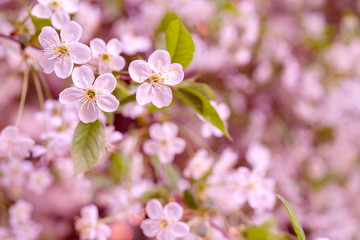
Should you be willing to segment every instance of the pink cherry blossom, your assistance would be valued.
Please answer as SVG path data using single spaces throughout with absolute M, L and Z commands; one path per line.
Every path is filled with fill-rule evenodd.
M 172 92 L 170 87 L 178 84 L 184 79 L 184 73 L 181 65 L 177 63 L 171 63 L 170 54 L 164 50 L 158 50 L 151 54 L 147 62 L 140 60 L 136 60 L 130 63 L 129 69 L 129 73 L 132 79 L 138 83 L 142 83 L 137 90 L 136 95 L 136 100 L 141 106 L 151 102 L 157 107 L 160 108 L 170 105 L 172 98 Z
M 51 18 L 51 22 L 54 27 L 58 29 L 62 29 L 60 28 L 65 24 L 70 21 L 70 16 L 68 15 L 77 12 L 79 8 L 78 4 L 78 0 L 38 0 L 38 2 L 34 7 L 32 10 L 32 14 L 37 17 L 42 18 Z
M 170 122 L 166 122 L 162 124 L 156 123 L 150 126 L 149 132 L 151 139 L 147 140 L 144 144 L 144 152 L 149 155 L 154 155 L 155 153 L 158 157 L 160 162 L 164 164 L 169 163 L 173 161 L 176 154 L 180 154 L 184 151 L 186 143 L 182 138 L 177 137 L 178 132 L 178 128 L 176 124 Z
M 80 239 L 83 240 L 105 240 L 109 238 L 111 234 L 111 230 L 109 226 L 98 222 L 98 210 L 96 206 L 91 204 L 91 205 L 86 206 L 81 209 L 81 218 L 77 219 L 75 223 L 75 227 L 76 231 L 80 234 Z
M 52 183 L 54 179 L 50 172 L 47 168 L 41 168 L 31 172 L 30 175 L 28 183 L 28 188 L 35 193 L 39 195 L 44 193 L 44 192 Z
M 122 70 L 125 66 L 125 60 L 120 54 L 122 50 L 122 45 L 119 40 L 114 38 L 110 40 L 107 44 L 101 39 L 97 38 L 90 41 L 90 46 L 92 54 L 92 61 L 99 65 L 99 74 L 110 73 L 113 71 L 118 71 Z
M 12 126 L 7 126 L 1 131 L 0 136 L 0 158 L 21 159 L 23 159 L 30 156 L 30 151 L 36 143 L 31 139 L 21 135 L 16 127 Z
M 100 110 L 107 112 L 113 112 L 117 109 L 119 105 L 119 101 L 111 94 L 116 86 L 116 79 L 112 74 L 108 73 L 101 75 L 95 79 L 94 75 L 92 71 L 89 67 L 85 66 L 81 66 L 74 69 L 72 76 L 73 83 L 75 84 L 75 87 L 71 87 L 64 90 L 60 93 L 59 98 L 60 102 L 64 104 L 77 104 L 81 106 L 78 113 L 80 120 L 85 123 L 94 122 L 99 118 Z
M 78 42 L 82 34 L 82 29 L 80 25 L 73 21 L 71 21 L 64 25 L 60 32 L 61 41 L 58 34 L 54 28 L 48 26 L 43 28 L 38 38 L 40 43 L 43 48 L 39 63 L 44 70 L 44 72 L 48 74 L 54 71 L 56 75 L 60 78 L 66 78 L 70 76 L 73 69 L 73 64 L 84 64 L 90 60 L 90 48 L 83 44 Z
M 145 236 L 150 237 L 148 238 L 156 237 L 157 240 L 173 240 L 176 238 L 182 238 L 188 235 L 190 230 L 189 226 L 185 223 L 179 221 L 183 214 L 183 209 L 178 203 L 174 202 L 169 203 L 163 208 L 161 204 L 158 200 L 154 199 L 147 203 L 146 208 L 146 212 L 150 219 L 143 220 L 140 226 Z
M 204 149 L 200 149 L 194 154 L 196 155 L 192 158 L 187 166 L 184 171 L 184 176 L 188 178 L 191 178 L 198 179 L 205 175 L 210 169 L 214 161 L 213 157 L 209 156 L 208 152 Z

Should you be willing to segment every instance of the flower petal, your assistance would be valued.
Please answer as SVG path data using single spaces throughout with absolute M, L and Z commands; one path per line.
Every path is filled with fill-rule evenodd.
M 160 226 L 160 222 L 156 220 L 149 219 L 144 219 L 140 225 L 140 229 L 141 228 L 145 236 L 151 238 L 151 237 L 155 237 L 160 231 L 162 229 L 158 226 Z
M 120 71 L 125 67 L 126 63 L 124 58 L 120 56 L 112 56 L 109 61 L 110 68 L 114 71 Z
M 122 44 L 118 39 L 114 38 L 112 39 L 107 43 L 106 48 L 107 53 L 111 54 L 112 55 L 119 55 L 121 53 L 122 49 Z
M 148 63 L 142 60 L 134 60 L 136 61 L 132 61 L 129 66 L 129 74 L 132 79 L 137 82 L 141 83 L 143 82 L 150 77 L 151 73 L 151 71 L 150 67 Z
M 54 28 L 47 26 L 45 27 L 43 27 L 40 34 L 39 35 L 38 40 L 39 38 L 39 42 L 43 48 L 49 47 L 52 45 L 56 46 L 60 44 L 60 41 L 58 33 L 56 32 Z
M 42 4 L 36 4 L 33 8 L 31 12 L 33 15 L 39 18 L 50 18 L 52 14 L 52 13 L 51 9 L 47 6 Z
M 90 41 L 90 46 L 93 58 L 94 57 L 98 57 L 104 53 L 105 51 L 106 46 L 105 42 L 101 39 L 97 38 L 94 39 Z
M 153 88 L 151 84 L 144 82 L 146 83 L 142 83 L 138 88 L 136 92 L 136 99 L 138 104 L 143 105 L 147 104 L 147 103 L 151 102 L 153 92 Z
M 151 54 L 148 60 L 149 65 L 150 63 L 151 68 L 157 72 L 159 72 L 161 68 L 167 66 L 171 64 L 171 60 L 170 55 L 167 51 L 163 50 L 157 50 Z
M 119 105 L 119 101 L 116 98 L 116 97 L 111 94 L 102 94 L 96 102 L 98 107 L 102 110 L 106 112 L 112 112 L 116 111 Z
M 62 41 L 62 43 L 67 44 L 71 42 L 78 42 L 82 34 L 82 28 L 79 24 L 74 21 L 71 21 L 67 23 L 62 27 L 60 34 Z
M 152 99 L 151 100 L 154 105 L 158 108 L 162 108 L 162 107 L 170 105 L 170 104 L 172 100 L 172 92 L 170 88 L 164 85 L 160 85 L 160 84 L 154 88 L 153 89 Z
M 54 67 L 56 60 L 56 58 L 48 58 L 47 56 L 41 55 L 39 59 L 39 63 L 41 67 L 42 67 L 45 73 L 48 74 L 54 71 Z
M 79 118 L 82 122 L 86 123 L 93 122 L 97 120 L 99 116 L 99 110 L 92 101 L 85 101 L 82 105 L 78 113 Z
M 76 0 L 69 0 L 71 1 L 67 0 L 69 1 L 62 1 L 62 7 L 66 12 L 70 13 L 74 13 L 78 11 L 79 7 L 79 3 L 78 2 L 80 1 Z
M 163 208 L 161 203 L 156 199 L 151 199 L 146 205 L 146 212 L 148 216 L 152 219 L 161 219 L 163 215 Z
M 115 76 L 110 73 L 105 73 L 96 78 L 94 85 L 93 84 L 94 89 L 95 89 L 101 93 L 106 93 L 111 94 L 114 90 L 116 86 L 117 82 Z
M 170 85 L 173 86 L 179 84 L 184 78 L 184 74 L 183 69 L 181 65 L 177 63 L 174 63 L 162 68 L 159 74 L 164 78 L 164 82 L 166 85 Z
M 99 62 L 99 74 L 111 73 L 112 71 L 110 67 L 110 65 L 105 62 L 101 60 Z
M 61 29 L 64 25 L 70 21 L 70 17 L 68 13 L 62 9 L 60 8 L 58 9 L 57 9 L 51 17 L 51 22 L 53 26 L 57 29 Z
M 84 97 L 84 95 L 82 91 L 78 88 L 74 87 L 70 87 L 63 90 L 59 95 L 59 101 L 63 104 L 72 104 L 79 100 L 80 99 Z
M 73 42 L 71 45 L 71 51 L 70 55 L 74 62 L 74 63 L 79 64 L 84 64 L 90 60 L 90 58 L 91 52 L 89 47 L 84 44 L 76 42 Z
M 171 233 L 169 229 L 165 228 L 164 228 L 157 234 L 156 239 L 159 240 L 174 240 L 174 236 Z
M 163 134 L 169 139 L 175 138 L 177 136 L 178 132 L 178 127 L 175 123 L 169 122 L 165 122 L 162 124 L 163 132 L 164 130 Z
M 72 74 L 72 78 L 74 85 L 80 88 L 90 88 L 94 80 L 94 75 L 92 71 L 89 67 L 85 66 L 80 66 L 82 67 L 76 67 L 73 72 Z
M 145 140 L 143 147 L 144 152 L 148 155 L 153 155 L 157 153 L 159 149 L 159 143 L 151 139 L 150 139 L 146 141 Z
M 170 202 L 164 207 L 164 211 L 163 211 L 166 218 L 173 221 L 177 221 L 180 220 L 183 214 L 183 209 L 178 203 L 174 202 Z
M 184 237 L 188 235 L 190 231 L 190 229 L 188 225 L 182 222 L 174 222 L 169 228 L 171 232 L 175 237 L 180 238 Z
M 172 150 L 175 154 L 179 154 L 183 152 L 185 150 L 186 144 L 185 140 L 181 138 L 176 138 L 174 139 L 173 139 L 171 148 Z
M 60 78 L 64 79 L 70 76 L 73 68 L 73 62 L 71 58 L 70 57 L 64 56 L 56 61 L 54 66 L 55 74 Z

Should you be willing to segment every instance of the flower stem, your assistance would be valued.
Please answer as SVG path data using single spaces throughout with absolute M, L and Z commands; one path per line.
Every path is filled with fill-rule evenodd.
M 39 76 L 40 81 L 42 84 L 44 88 L 46 96 L 48 99 L 52 99 L 54 98 L 48 85 L 46 81 L 41 74 L 38 73 L 38 78 Z
M 0 98 L 1 98 L 3 93 L 5 93 L 7 89 L 10 85 L 10 84 L 15 78 L 19 73 L 20 69 L 22 63 L 20 63 L 18 67 L 17 67 L 15 72 L 13 72 L 13 73 L 8 79 L 2 87 L 0 91 Z
M 41 87 L 39 79 L 35 72 L 36 71 L 32 71 L 32 75 L 34 82 L 38 98 L 40 107 L 41 110 L 45 109 L 44 108 L 44 98 Z
M 18 127 L 18 126 L 20 122 L 23 110 L 25 103 L 28 88 L 29 70 L 27 64 L 25 64 L 24 74 L 23 85 L 21 96 L 21 98 L 20 103 L 16 120 L 15 126 Z

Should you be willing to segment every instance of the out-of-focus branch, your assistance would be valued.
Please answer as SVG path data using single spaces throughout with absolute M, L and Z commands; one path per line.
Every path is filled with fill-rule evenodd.
M 25 47 L 26 46 L 22 43 L 21 42 L 19 39 L 14 36 L 10 35 L 6 35 L 2 33 L 0 33 L 0 37 L 3 38 L 5 38 L 11 40 L 20 44 L 20 45 Z

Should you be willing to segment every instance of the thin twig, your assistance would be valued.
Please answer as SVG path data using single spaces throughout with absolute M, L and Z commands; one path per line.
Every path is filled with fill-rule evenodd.
M 39 79 L 34 70 L 32 71 L 32 75 L 34 82 L 37 93 L 38 98 L 40 107 L 40 108 L 43 112 L 44 106 L 44 98 L 41 87 Z
M 16 120 L 15 126 L 18 127 L 22 114 L 25 103 L 28 87 L 29 72 L 27 64 L 25 64 L 24 74 L 23 85 L 21 96 L 21 98 L 18 112 Z

